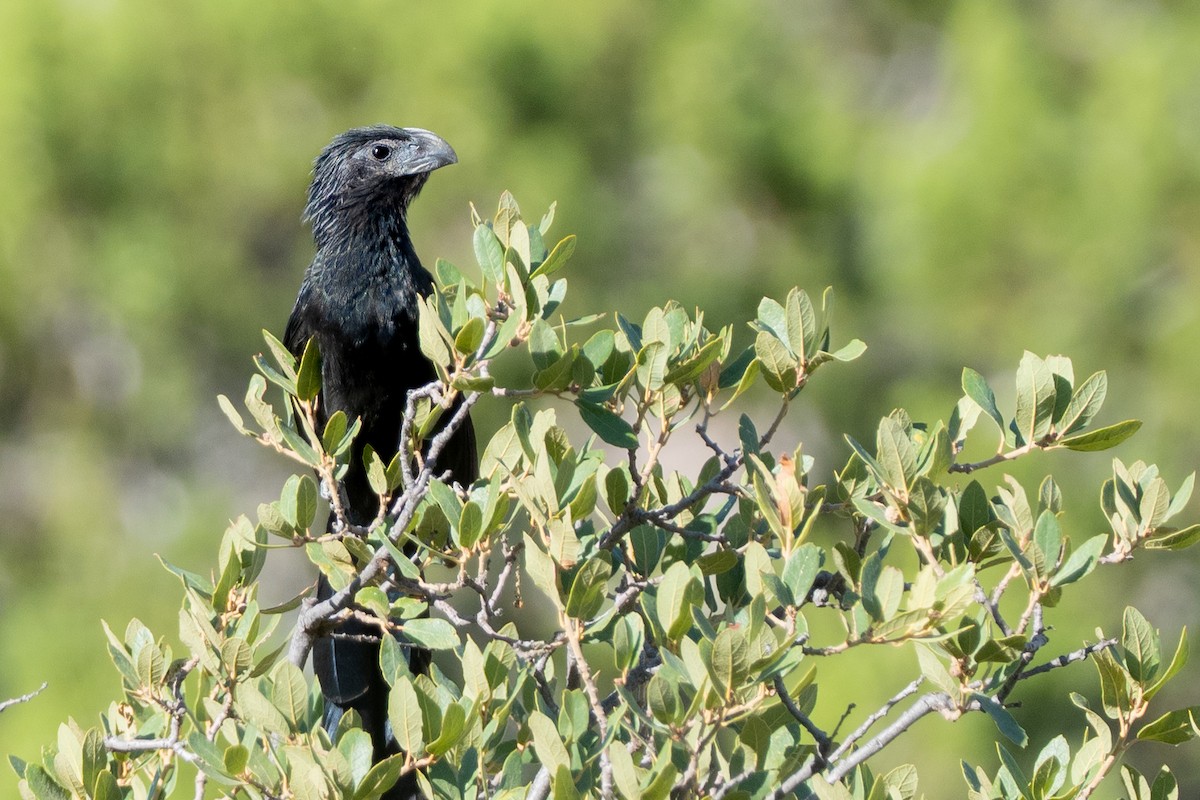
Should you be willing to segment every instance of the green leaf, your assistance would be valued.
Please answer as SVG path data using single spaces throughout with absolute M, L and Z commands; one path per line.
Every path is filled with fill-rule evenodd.
M 612 767 L 614 782 L 618 791 L 627 800 L 640 800 L 641 792 L 637 771 L 632 758 L 626 746 L 621 741 L 616 741 L 608 745 L 607 750 Z
M 504 277 L 504 254 L 501 245 L 492 229 L 482 224 L 475 228 L 473 240 L 475 254 L 485 279 L 495 285 L 503 284 Z
M 477 502 L 472 500 L 464 504 L 458 523 L 457 530 L 458 542 L 460 546 L 466 549 L 472 548 L 478 541 L 483 531 L 484 526 L 483 511 Z
M 455 336 L 455 349 L 460 353 L 467 356 L 473 355 L 478 349 L 483 341 L 485 330 L 484 320 L 478 317 L 471 317 L 462 327 Z
M 597 556 L 589 559 L 579 568 L 572 581 L 565 609 L 569 616 L 582 620 L 592 619 L 604 605 L 606 584 L 611 574 L 611 566 L 604 558 Z
M 47 772 L 40 766 L 33 764 L 28 764 L 25 770 L 24 778 L 34 796 L 38 800 L 70 800 L 70 793 L 50 778 Z
M 794 287 L 786 297 L 786 331 L 791 350 L 803 361 L 811 359 L 816 353 L 816 317 L 811 301 L 806 293 Z
M 1155 678 L 1161 665 L 1161 647 L 1159 638 L 1157 633 L 1145 618 L 1137 609 L 1130 606 L 1125 609 L 1123 616 L 1123 625 L 1122 646 L 1125 652 L 1124 659 L 1126 667 L 1131 677 L 1139 683 L 1148 684 Z
M 770 333 L 763 331 L 758 334 L 755 344 L 756 361 L 761 365 L 767 384 L 776 392 L 790 392 L 797 387 L 797 362 L 782 341 Z
M 362 459 L 370 488 L 378 495 L 388 495 L 387 467 L 369 443 L 363 445 Z
M 582 420 L 608 444 L 625 449 L 636 449 L 638 445 L 638 440 L 631 425 L 615 413 L 602 406 L 589 403 L 579 400 L 576 404 Z
M 262 329 L 262 334 L 265 342 L 274 360 L 286 378 L 293 381 L 296 377 L 296 368 L 297 364 L 295 356 L 287 349 L 285 345 L 268 330 Z
M 246 426 L 243 418 L 233 405 L 229 398 L 223 394 L 219 394 L 217 399 L 219 407 L 223 413 L 235 428 L 236 430 L 245 435 L 253 435 Z
M 100 730 L 96 728 L 90 728 L 84 735 L 81 752 L 82 778 L 85 787 L 96 787 L 99 776 L 104 772 L 107 765 L 107 753 Z
M 239 717 L 267 732 L 285 735 L 291 733 L 291 727 L 277 707 L 270 701 L 255 687 L 254 682 L 246 682 L 239 685 L 237 691 L 237 696 L 239 711 Z
M 542 275 L 549 276 L 557 272 L 567 264 L 574 252 L 576 244 L 576 237 L 573 233 L 559 241 L 547 257 L 531 274 L 531 279 Z
M 399 778 L 404 767 L 406 758 L 406 754 L 401 753 L 388 757 L 373 765 L 359 784 L 354 794 L 354 800 L 378 800 L 385 792 L 393 787 Z
M 1066 437 L 1057 441 L 1053 446 L 1062 447 L 1077 451 L 1100 451 L 1114 447 L 1132 436 L 1142 425 L 1141 420 L 1127 420 L 1116 424 L 1085 433 Z
M 1075 390 L 1057 425 L 1059 432 L 1066 435 L 1085 428 L 1102 406 L 1107 392 L 1107 377 L 1105 372 L 1101 371 L 1093 374 Z
M 970 696 L 979 703 L 981 708 L 993 721 L 1000 732 L 1011 741 L 1022 748 L 1028 743 L 1028 736 L 1024 730 L 1001 703 L 991 696 L 980 693 L 974 693 Z
M 417 644 L 432 650 L 448 650 L 457 647 L 460 643 L 458 635 L 453 625 L 445 619 L 437 618 L 416 618 L 407 620 L 403 624 L 403 632 L 406 638 Z
M 1051 587 L 1063 586 L 1076 581 L 1084 577 L 1092 571 L 1098 563 L 1108 539 L 1107 534 L 1101 534 L 1090 538 L 1075 550 L 1071 554 L 1051 579 L 1050 583 Z
M 1070 760 L 1070 751 L 1064 736 L 1058 735 L 1045 745 L 1038 755 L 1035 763 L 1033 779 L 1031 785 L 1035 797 L 1050 798 L 1056 794 L 1065 782 L 1068 764 Z
M 442 717 L 441 728 L 436 739 L 427 746 L 427 752 L 438 757 L 442 756 L 455 746 L 462 736 L 466 722 L 466 713 L 462 705 L 455 702 L 448 705 Z
M 1144 542 L 1144 548 L 1149 549 L 1180 550 L 1188 548 L 1200 540 L 1200 524 L 1189 526 L 1180 530 L 1174 530 L 1167 528 L 1159 528 L 1154 536 Z
M 328 453 L 336 455 L 340 445 L 347 431 L 348 421 L 346 414 L 342 410 L 338 410 L 329 416 L 324 428 L 321 438 L 322 448 Z
M 822 550 L 814 544 L 806 543 L 797 548 L 787 557 L 782 574 L 782 580 L 797 605 L 802 604 L 809 592 L 823 562 L 824 554 Z
M 695 380 L 720 356 L 724 346 L 724 341 L 719 337 L 713 337 L 698 350 L 686 359 L 668 371 L 664 378 L 665 383 L 683 385 Z
M 660 674 L 655 674 L 647 684 L 646 691 L 647 703 L 651 713 L 657 721 L 667 724 L 675 723 L 680 714 L 680 704 L 678 691 L 676 686 Z
M 720 409 L 725 410 L 753 385 L 761 371 L 761 362 L 756 358 L 752 358 L 746 365 L 743 371 L 739 373 L 739 377 L 734 392 L 725 402 Z M 723 370 L 722 379 L 725 374 Z
M 419 345 L 422 352 L 437 368 L 444 368 L 452 362 L 451 354 L 447 342 L 448 335 L 441 322 L 434 301 L 430 298 L 423 298 L 420 302 L 418 318 L 418 333 Z
M 1172 745 L 1177 745 L 1191 740 L 1196 736 L 1197 717 L 1200 713 L 1200 705 L 1172 711 L 1145 725 L 1137 732 L 1136 739 L 1146 741 L 1156 741 Z
M 396 740 L 404 750 L 411 753 L 424 751 L 423 730 L 423 720 L 421 706 L 411 680 L 407 675 L 397 676 L 389 694 L 388 705 L 388 716 Z
M 1039 441 L 1049 432 L 1052 423 L 1056 394 L 1053 376 L 1043 359 L 1026 350 L 1019 364 L 1016 375 L 1016 408 L 1014 422 L 1023 442 L 1028 443 Z
M 580 796 L 575 779 L 567 765 L 560 764 L 555 771 L 552 783 L 552 800 L 579 800 Z
M 916 535 L 928 537 L 933 534 L 943 521 L 946 502 L 946 496 L 943 490 L 925 476 L 919 476 L 911 488 L 907 507 L 912 524 L 912 530 Z
M 223 754 L 223 760 L 225 771 L 231 775 L 237 776 L 241 774 L 246 768 L 248 764 L 250 755 L 249 751 L 243 744 L 230 745 Z
M 647 523 L 634 528 L 627 536 L 632 552 L 634 565 L 639 573 L 644 576 L 649 576 L 657 566 L 663 552 L 665 544 L 665 535 L 657 528 Z M 614 470 L 609 473 L 610 480 L 614 473 L 623 474 L 618 470 Z M 620 513 L 618 508 L 614 513 Z
M 665 573 L 656 593 L 656 606 L 658 618 L 669 640 L 675 641 L 691 627 L 691 608 L 699 583 L 684 562 L 675 562 Z
M 1186 663 L 1188 659 L 1187 629 L 1185 627 L 1181 632 L 1180 638 L 1171 661 L 1164 673 L 1146 690 L 1145 697 L 1150 700 L 1160 690 L 1179 672 Z
M 1179 800 L 1178 783 L 1168 766 L 1164 765 L 1161 768 L 1151 788 L 1150 800 Z
M 996 422 L 997 426 L 1003 431 L 1005 427 L 1004 419 L 997 406 L 994 393 L 984 377 L 976 371 L 968 367 L 963 370 L 961 383 L 966 396 L 968 397 Z
M 918 642 L 916 649 L 921 674 L 934 685 L 956 700 L 961 694 L 961 684 L 949 672 L 939 653 L 933 646 Z
M 289 525 L 301 530 L 307 529 L 314 522 L 318 501 L 318 492 L 315 481 L 308 475 L 292 475 L 286 481 L 281 494 L 280 511 Z
M 877 433 L 877 459 L 884 472 L 887 483 L 892 487 L 903 492 L 907 490 L 910 478 L 914 475 L 916 463 L 916 453 L 911 441 L 905 431 L 893 416 L 881 418 Z
M 273 672 L 271 698 L 273 705 L 281 712 L 293 731 L 299 731 L 306 720 L 308 711 L 308 686 L 301 671 L 289 662 L 285 661 L 279 664 Z
M 559 358 L 544 369 L 538 370 L 534 376 L 534 387 L 540 390 L 552 392 L 566 390 L 569 386 L 573 378 L 573 369 L 577 361 L 580 347 L 576 344 Z
M 1112 719 L 1118 719 L 1130 706 L 1131 679 L 1129 673 L 1108 650 L 1096 653 L 1092 659 L 1097 668 L 1100 677 L 1102 702 L 1106 716 Z
M 1183 482 L 1172 498 L 1166 514 L 1166 519 L 1170 519 L 1182 511 L 1188 503 L 1192 495 L 1195 481 L 1195 472 L 1192 472 Z
M 861 339 L 853 339 L 845 345 L 829 354 L 832 359 L 841 362 L 848 362 L 856 360 L 867 350 L 867 345 Z
M 960 528 L 965 535 L 969 537 L 994 519 L 991 504 L 983 487 L 977 480 L 971 480 L 963 490 L 958 500 L 958 511 Z
M 303 401 L 311 401 L 315 399 L 320 391 L 322 374 L 321 365 L 321 359 L 315 337 L 307 341 L 300 363 L 296 379 L 296 393 L 298 398 Z
M 1032 545 L 1025 552 L 1032 562 L 1036 578 L 1046 581 L 1057 564 L 1063 545 L 1063 535 L 1057 518 L 1053 512 L 1048 510 L 1042 512 L 1036 520 Z
M 756 322 L 758 328 L 769 332 L 782 342 L 786 342 L 788 338 L 787 313 L 783 305 L 771 298 L 765 297 L 760 300 L 757 310 Z
M 569 767 L 570 759 L 566 748 L 559 735 L 556 724 L 539 711 L 534 710 L 529 713 L 528 724 L 533 737 L 533 744 L 539 760 L 547 767 L 555 770 L 561 766 Z

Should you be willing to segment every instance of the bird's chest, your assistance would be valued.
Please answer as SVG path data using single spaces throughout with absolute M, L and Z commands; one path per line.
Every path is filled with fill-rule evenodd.
M 419 349 L 415 308 L 410 308 L 389 286 L 367 287 L 356 293 L 344 295 L 342 302 L 330 303 L 330 311 L 338 323 L 319 326 L 318 342 L 322 354 L 323 394 L 326 415 L 341 409 L 349 418 L 362 418 L 364 439 L 383 455 L 394 452 L 408 391 L 432 381 L 433 371 Z

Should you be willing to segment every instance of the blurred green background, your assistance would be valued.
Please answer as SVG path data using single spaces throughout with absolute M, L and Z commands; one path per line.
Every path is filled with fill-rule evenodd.
M 0 699 L 50 683 L 43 696 L 0 716 L 0 752 L 34 758 L 68 714 L 87 722 L 119 692 L 98 620 L 122 629 L 131 615 L 173 638 L 179 590 L 152 555 L 207 571 L 226 521 L 275 495 L 288 466 L 237 436 L 217 411 L 216 393 L 241 397 L 263 326 L 281 332 L 312 245 L 299 221 L 311 158 L 339 130 L 376 121 L 433 128 L 457 148 L 461 164 L 435 175 L 411 218 L 423 259 L 472 264 L 468 200 L 488 214 L 501 190 L 511 188 L 532 219 L 558 200 L 557 234 L 578 233 L 569 314 L 614 307 L 633 317 L 671 297 L 706 309 L 712 325 L 750 318 L 761 295 L 837 287 L 836 337 L 867 340 L 867 356 L 814 381 L 777 443 L 789 449 L 802 438 L 826 473 L 846 458 L 841 432 L 872 442 L 878 417 L 903 404 L 919 419 L 943 419 L 957 398 L 960 367 L 968 364 L 994 379 L 1003 400 L 1022 349 L 1073 356 L 1079 376 L 1107 368 L 1112 389 L 1101 423 L 1137 415 L 1147 424 L 1117 455 L 1158 461 L 1173 487 L 1195 466 L 1200 433 L 1194 421 L 1200 363 L 1200 5 L 1188 2 L 1036 2 L 780 0 L 430 3 L 104 0 L 0 1 L 0 676 Z M 1116 632 L 1124 602 L 1136 603 L 1174 644 L 1179 627 L 1197 623 L 1196 559 L 1156 554 L 1130 570 L 1105 570 L 1067 608 L 1051 612 L 1053 653 L 1072 649 L 1098 625 Z M 926 719 L 877 763 L 919 758 L 929 800 L 964 796 L 955 753 L 995 770 L 991 723 L 980 714 L 953 725 Z M 1112 455 L 1049 455 L 1016 465 L 1030 485 L 1054 470 L 1067 495 L 1067 530 L 1082 537 L 1103 527 L 1096 499 Z M 861 693 L 859 710 L 896 691 L 916 669 L 911 652 L 867 653 L 824 683 L 816 721 L 831 726 L 844 710 L 839 687 Z M 1077 744 L 1085 721 L 1056 691 L 1096 692 L 1095 670 L 1085 664 L 1015 694 L 1038 749 L 1057 725 Z M 1149 745 L 1137 763 L 1170 759 L 1197 797 L 1197 752 Z M 284 559 L 263 594 L 277 602 L 308 579 Z M 508 414 L 498 403 L 479 414 L 485 432 Z M 1198 702 L 1183 685 L 1167 700 Z

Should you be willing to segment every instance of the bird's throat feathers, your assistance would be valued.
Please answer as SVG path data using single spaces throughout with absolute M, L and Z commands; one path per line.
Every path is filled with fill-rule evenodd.
M 322 294 L 331 306 L 338 309 L 348 323 L 354 320 L 366 327 L 388 329 L 401 320 L 415 321 L 417 313 L 417 298 L 428 294 L 432 287 L 431 277 L 419 262 L 409 234 L 405 213 L 409 198 L 397 197 L 380 198 L 377 194 L 369 203 L 345 205 L 330 210 L 333 219 L 326 220 L 320 211 L 311 216 L 318 251 L 307 276 L 310 288 Z

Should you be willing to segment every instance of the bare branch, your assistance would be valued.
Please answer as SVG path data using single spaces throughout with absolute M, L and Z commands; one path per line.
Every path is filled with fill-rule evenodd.
M 1117 638 L 1107 638 L 1069 653 L 1061 655 L 1045 663 L 1019 673 L 1018 680 L 1023 680 L 1087 658 L 1093 654 L 1116 645 Z
M 1053 434 L 1037 442 L 1033 442 L 1006 452 L 1000 452 L 989 458 L 979 462 L 960 464 L 956 463 L 949 466 L 949 471 L 966 474 L 997 464 L 1014 460 L 1038 449 L 1042 449 L 1051 444 L 1057 435 Z
M 813 723 L 809 717 L 798 707 L 788 692 L 782 678 L 777 676 L 774 681 L 774 687 L 777 694 L 783 704 L 792 715 L 809 733 L 814 739 L 818 746 L 819 761 L 822 766 L 826 763 L 832 743 L 828 735 Z
M 867 717 L 862 724 L 851 733 L 846 739 L 829 757 L 829 761 L 836 761 L 850 748 L 867 733 L 874 724 L 887 715 L 899 703 L 916 692 L 924 680 L 924 676 L 916 678 L 890 699 L 881 707 Z
M 48 684 L 44 681 L 40 687 L 29 693 L 13 698 L 4 701 L 0 701 L 0 713 L 13 706 L 27 702 L 34 698 L 47 688 Z

